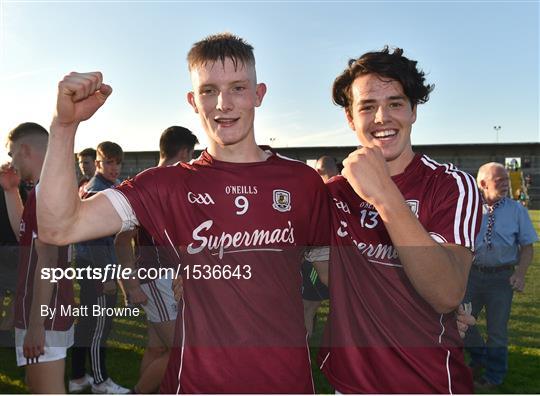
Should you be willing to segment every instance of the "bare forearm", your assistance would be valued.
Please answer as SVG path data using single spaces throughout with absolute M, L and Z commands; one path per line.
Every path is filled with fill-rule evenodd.
M 453 311 L 461 302 L 465 294 L 468 274 L 473 256 L 467 252 L 469 256 L 464 258 L 462 254 L 458 256 L 448 247 L 440 246 L 417 248 L 398 248 L 398 253 L 407 275 L 412 284 L 419 294 L 439 313 L 445 313 Z M 454 248 L 461 249 L 466 248 L 454 246 Z
M 465 292 L 468 273 L 472 259 L 470 252 L 465 248 L 457 246 L 441 245 L 434 241 L 406 204 L 400 192 L 389 195 L 389 199 L 383 204 L 376 206 L 390 236 L 393 244 L 397 248 L 400 260 L 408 277 L 416 291 L 439 313 L 445 313 L 453 310 L 460 304 Z
M 136 258 L 133 249 L 133 237 L 135 233 L 133 229 L 133 231 L 124 232 L 117 234 L 114 244 L 117 258 L 120 264 L 124 267 L 130 268 L 133 272 L 135 269 L 135 264 Z M 139 282 L 138 279 L 124 279 L 119 281 L 124 288 L 128 291 L 137 286 L 139 286 Z
M 41 174 L 39 191 L 37 195 L 37 216 L 41 240 L 50 243 L 62 243 L 70 232 L 70 227 L 75 223 L 80 204 L 80 199 L 77 192 L 76 175 L 73 160 L 75 126 L 67 128 L 58 125 L 53 121 L 51 128 L 47 152 Z
M 133 242 L 134 230 L 130 231 L 122 232 L 116 235 L 114 243 L 115 250 L 119 263 L 125 266 L 133 269 L 135 261 L 135 255 L 133 249 Z
M 520 256 L 518 264 L 516 271 L 518 271 L 525 275 L 528 269 L 528 268 L 532 261 L 533 257 L 533 246 L 534 245 L 530 244 L 528 245 L 524 245 L 520 247 Z
M 48 306 L 52 296 L 54 285 L 49 280 L 41 279 L 41 272 L 42 268 L 54 268 L 57 266 L 58 248 L 56 247 L 49 246 L 45 248 L 37 248 L 38 259 L 34 275 L 33 293 L 29 321 L 30 325 L 43 324 L 46 318 L 45 316 L 41 315 L 41 306 L 46 305 Z

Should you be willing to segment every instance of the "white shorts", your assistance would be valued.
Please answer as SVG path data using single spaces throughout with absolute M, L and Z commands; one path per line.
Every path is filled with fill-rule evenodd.
M 172 279 L 160 278 L 141 285 L 142 289 L 148 298 L 147 304 L 141 305 L 146 314 L 148 321 L 155 323 L 160 323 L 168 321 L 176 320 L 178 308 L 178 305 L 174 297 L 174 294 L 172 288 Z
M 45 339 L 44 354 L 36 358 L 28 359 L 24 357 L 23 350 L 24 339 L 27 331 L 26 329 L 15 328 L 15 340 L 16 352 L 17 366 L 21 367 L 26 365 L 65 359 L 67 354 L 67 349 L 73 345 L 74 341 L 74 325 L 67 331 L 61 331 L 45 330 Z

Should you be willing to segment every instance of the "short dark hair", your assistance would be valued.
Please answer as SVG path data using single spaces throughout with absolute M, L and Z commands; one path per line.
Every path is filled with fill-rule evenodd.
M 78 153 L 77 156 L 80 157 L 91 157 L 94 161 L 96 158 L 96 150 L 92 148 L 86 148 Z
M 402 86 L 405 94 L 413 107 L 428 101 L 430 92 L 435 88 L 434 84 L 425 84 L 425 73 L 417 68 L 417 61 L 411 60 L 405 57 L 401 48 L 395 48 L 392 53 L 387 45 L 381 51 L 365 53 L 357 59 L 350 59 L 348 63 L 348 67 L 335 79 L 332 90 L 333 98 L 334 103 L 344 108 L 350 112 L 352 101 L 351 85 L 357 77 L 368 74 L 376 74 L 385 79 L 390 79 L 398 81 Z
M 124 156 L 122 148 L 118 144 L 109 141 L 105 141 L 100 143 L 97 147 L 96 154 L 102 158 L 115 159 L 119 162 L 122 162 Z
M 161 135 L 159 143 L 160 151 L 160 155 L 162 158 L 169 159 L 177 155 L 181 149 L 186 148 L 189 150 L 193 150 L 195 145 L 199 143 L 197 138 L 189 129 L 179 126 L 171 126 L 164 130 Z
M 190 72 L 194 67 L 203 66 L 209 62 L 216 62 L 219 60 L 224 65 L 226 57 L 232 60 L 236 71 L 239 63 L 243 66 L 247 64 L 255 65 L 255 60 L 253 52 L 253 47 L 243 39 L 230 33 L 226 32 L 218 34 L 211 35 L 195 43 L 190 50 L 187 57 L 188 65 Z
M 7 139 L 8 141 L 15 142 L 24 137 L 31 136 L 42 136 L 48 138 L 49 134 L 47 130 L 39 124 L 32 122 L 26 122 L 22 123 L 9 132 Z
M 320 157 L 317 161 L 316 165 L 320 165 L 318 169 L 328 175 L 333 176 L 337 175 L 339 173 L 337 165 L 337 162 L 335 158 L 327 155 L 325 155 Z

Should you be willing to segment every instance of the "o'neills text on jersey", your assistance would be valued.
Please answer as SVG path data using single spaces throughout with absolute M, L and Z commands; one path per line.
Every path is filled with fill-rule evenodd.
M 258 193 L 257 188 L 256 186 L 251 186 L 240 185 L 236 186 L 226 186 L 225 188 L 225 192 L 227 195 L 236 194 L 251 195 L 249 194 L 254 195 Z
M 218 252 L 220 260 L 228 248 L 260 248 L 262 251 L 266 246 L 285 243 L 294 244 L 294 229 L 290 221 L 287 222 L 288 226 L 281 229 L 280 228 L 269 230 L 239 231 L 233 234 L 222 232 L 221 235 L 203 235 L 204 232 L 210 230 L 213 224 L 213 220 L 207 220 L 194 229 L 192 236 L 195 242 L 188 244 L 187 251 L 190 255 L 199 253 L 206 248 L 211 252 Z

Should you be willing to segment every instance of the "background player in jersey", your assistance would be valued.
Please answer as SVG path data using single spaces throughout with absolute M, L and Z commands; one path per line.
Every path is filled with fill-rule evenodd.
M 281 157 L 256 145 L 254 134 L 255 108 L 261 106 L 267 86 L 257 82 L 252 47 L 241 39 L 228 33 L 209 37 L 195 44 L 187 57 L 194 91 L 188 94 L 188 101 L 200 118 L 209 140 L 209 147 L 194 163 L 149 169 L 114 190 L 108 190 L 84 201 L 78 200 L 74 175 L 60 163 L 70 157 L 77 125 L 92 116 L 112 92 L 112 88 L 104 83 L 100 73 L 71 73 L 59 83 L 57 110 L 51 126 L 51 137 L 42 178 L 44 187 L 38 196 L 39 222 L 49 241 L 70 242 L 95 238 L 140 226 L 151 235 L 158 246 L 168 246 L 184 269 L 184 297 L 181 303 L 181 348 L 171 359 L 162 387 L 164 392 L 203 393 L 309 393 L 314 391 L 300 293 L 300 263 L 305 246 L 328 245 L 329 198 L 321 178 L 307 165 Z
M 453 312 L 460 303 L 465 292 L 475 239 L 481 217 L 479 195 L 472 177 L 449 165 L 441 165 L 427 157 L 414 153 L 411 144 L 411 130 L 417 114 L 417 105 L 427 101 L 433 86 L 425 84 L 424 73 L 417 69 L 416 62 L 404 57 L 401 49 L 370 52 L 349 61 L 348 67 L 333 83 L 333 101 L 344 108 L 348 124 L 356 134 L 362 147 L 349 155 L 344 162 L 343 176 L 333 180 L 328 186 L 336 204 L 338 216 L 334 224 L 330 272 L 331 308 L 329 321 L 330 349 L 321 353 L 322 369 L 338 391 L 360 393 L 472 393 L 471 373 L 464 364 L 462 350 Z
M 68 384 L 70 392 L 79 392 L 91 385 L 93 393 L 128 393 L 130 390 L 117 384 L 108 376 L 106 357 L 106 343 L 112 327 L 113 316 L 100 316 L 88 315 L 80 317 L 75 326 L 75 344 L 72 350 L 72 378 Z M 82 199 L 87 199 L 99 192 L 119 184 L 119 179 L 123 157 L 123 149 L 117 144 L 106 140 L 98 145 L 96 151 L 96 172 L 86 184 L 79 191 Z M 103 268 L 108 264 L 112 264 L 117 262 L 114 250 L 114 236 L 110 235 L 105 237 L 83 241 L 76 245 L 77 251 L 76 263 L 78 268 Z M 79 279 L 80 289 L 80 305 L 91 311 L 91 307 L 97 305 L 103 308 L 111 308 L 116 306 L 117 302 L 116 280 L 87 279 L 83 277 Z M 86 363 L 87 357 L 90 361 L 92 377 L 86 373 Z
M 64 375 L 66 351 L 73 342 L 73 319 L 60 313 L 60 307 L 74 305 L 72 280 L 63 279 L 55 284 L 41 278 L 41 268 L 68 267 L 67 247 L 60 248 L 43 243 L 38 239 L 35 188 L 29 194 L 23 212 L 20 199 L 8 199 L 7 205 L 10 216 L 14 219 L 13 224 L 20 223 L 20 251 L 16 292 L 15 331 L 17 365 L 26 367 L 26 383 L 31 393 L 65 393 Z M 12 159 L 12 165 L 21 179 L 30 181 L 37 186 L 47 146 L 48 133 L 42 126 L 30 122 L 19 125 L 8 134 L 8 145 L 9 155 Z M 5 169 L 0 175 L 0 182 L 5 190 L 18 196 L 19 177 L 6 173 Z M 41 306 L 49 306 L 50 314 L 42 315 Z M 19 228 L 13 232 L 19 232 Z
M 6 191 L 2 188 L 3 181 L 0 185 L 0 256 L 2 259 L 0 261 L 0 345 L 13 345 L 14 301 L 14 295 L 16 286 L 19 249 L 18 238 L 20 215 L 22 212 L 22 205 L 20 201 L 24 202 L 26 199 L 27 191 L 25 187 L 25 183 L 20 183 L 16 188 Z M 0 166 L 0 173 L 3 179 L 7 177 L 12 178 L 11 183 L 16 184 L 20 179 L 15 170 L 8 163 Z M 7 207 L 11 200 L 15 200 L 15 203 L 19 209 L 17 218 L 10 218 Z
M 141 304 L 146 313 L 148 324 L 148 343 L 143 356 L 140 369 L 140 377 L 134 388 L 134 393 L 152 393 L 157 391 L 164 375 L 173 341 L 174 336 L 175 322 L 177 315 L 177 303 L 173 295 L 172 278 L 146 279 L 127 279 L 122 281 L 127 294 L 128 301 L 132 304 Z M 151 237 L 142 228 L 118 234 L 115 240 L 115 247 L 120 264 L 127 267 L 136 268 L 156 268 L 169 266 L 166 254 L 160 254 L 160 249 L 154 245 Z M 157 167 L 171 166 L 179 162 L 188 162 L 193 158 L 194 146 L 198 143 L 198 139 L 189 129 L 178 126 L 171 126 L 163 131 L 160 138 L 160 159 Z M 135 253 L 132 243 L 135 237 Z

